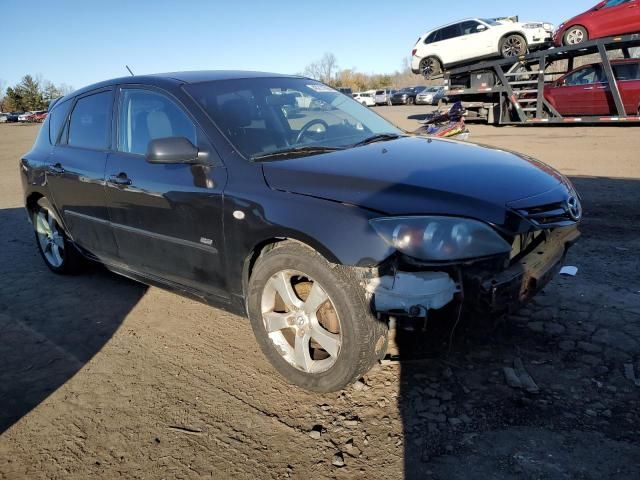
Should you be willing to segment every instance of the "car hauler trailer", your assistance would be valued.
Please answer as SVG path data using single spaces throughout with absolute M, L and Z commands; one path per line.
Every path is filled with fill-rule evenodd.
M 640 125 L 640 113 L 628 116 L 624 108 L 618 83 L 615 78 L 610 59 L 610 53 L 619 52 L 621 58 L 630 58 L 631 49 L 640 47 L 640 33 L 588 41 L 578 45 L 549 49 L 521 56 L 516 59 L 507 59 L 481 62 L 448 70 L 444 75 L 444 81 L 448 103 L 460 101 L 467 112 L 466 118 L 484 120 L 491 124 L 504 125 L 567 124 L 576 123 L 590 124 L 633 123 Z M 599 58 L 588 63 L 601 62 L 612 101 L 611 110 L 608 115 L 567 117 L 562 115 L 545 99 L 544 90 L 545 84 L 573 70 L 576 59 L 594 54 Z M 561 60 L 567 60 L 567 70 L 557 69 Z

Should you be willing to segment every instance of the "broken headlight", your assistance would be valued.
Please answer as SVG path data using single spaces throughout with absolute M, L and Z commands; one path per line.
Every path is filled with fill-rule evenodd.
M 426 217 L 395 217 L 372 219 L 370 223 L 374 229 L 387 243 L 406 255 L 422 260 L 431 261 L 445 261 L 469 259 L 507 253 L 511 251 L 511 247 L 501 236 L 485 223 L 475 220 L 451 217 L 430 216 Z

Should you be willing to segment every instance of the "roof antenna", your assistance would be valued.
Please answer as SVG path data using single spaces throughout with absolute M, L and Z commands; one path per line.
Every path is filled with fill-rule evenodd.
M 129 72 L 131 76 L 134 76 L 134 74 L 131 69 L 130 69 L 128 65 L 125 65 L 126 68 Z

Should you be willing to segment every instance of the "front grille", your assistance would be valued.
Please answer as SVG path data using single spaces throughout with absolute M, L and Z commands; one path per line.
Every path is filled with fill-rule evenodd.
M 553 203 L 547 205 L 518 209 L 517 212 L 536 226 L 543 228 L 554 228 L 573 225 L 577 222 L 570 216 L 568 205 L 565 203 Z

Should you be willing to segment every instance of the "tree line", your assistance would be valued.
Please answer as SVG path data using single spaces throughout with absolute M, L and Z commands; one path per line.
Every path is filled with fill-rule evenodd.
M 359 72 L 355 68 L 345 69 L 341 69 L 338 65 L 337 59 L 333 53 L 325 53 L 322 58 L 306 66 L 302 75 L 321 81 L 335 88 L 351 88 L 354 92 L 387 88 L 400 88 L 409 86 L 424 85 L 432 84 L 433 82 L 426 81 L 420 76 L 415 75 L 411 71 L 410 64 L 408 59 L 404 59 L 401 69 L 389 74 L 370 74 Z
M 54 100 L 69 93 L 73 90 L 72 87 L 66 84 L 55 85 L 50 81 L 46 80 L 39 76 L 25 75 L 16 85 L 10 86 L 4 90 L 4 85 L 0 81 L 0 111 L 4 112 L 15 111 L 25 111 L 46 110 L 52 100 Z

